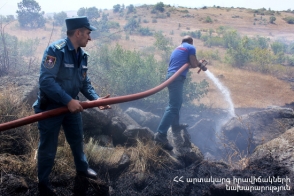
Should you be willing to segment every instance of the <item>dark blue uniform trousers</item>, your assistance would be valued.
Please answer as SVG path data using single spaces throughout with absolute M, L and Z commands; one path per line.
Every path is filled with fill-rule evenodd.
M 88 168 L 88 163 L 85 155 L 83 149 L 83 131 L 81 113 L 67 113 L 61 115 L 42 120 L 38 122 L 38 126 L 40 135 L 40 138 L 38 152 L 38 177 L 39 183 L 43 183 L 47 184 L 49 181 L 49 176 L 53 167 L 58 144 L 58 136 L 62 125 L 66 138 L 66 139 L 70 146 L 73 155 L 76 168 L 77 171 L 86 171 Z M 38 113 L 37 108 L 35 108 L 36 113 Z

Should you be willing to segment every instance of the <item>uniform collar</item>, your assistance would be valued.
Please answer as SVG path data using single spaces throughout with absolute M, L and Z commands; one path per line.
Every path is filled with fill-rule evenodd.
M 68 37 L 64 40 L 66 40 L 68 48 L 70 51 L 75 50 L 73 45 L 69 38 Z
M 68 37 L 64 40 L 66 40 L 67 44 L 69 50 L 71 51 L 75 50 L 75 49 L 72 43 Z M 80 55 L 83 56 L 85 52 L 84 51 L 81 47 L 80 49 Z

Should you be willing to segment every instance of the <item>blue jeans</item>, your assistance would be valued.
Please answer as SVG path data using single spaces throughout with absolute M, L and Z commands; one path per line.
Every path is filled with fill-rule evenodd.
M 168 130 L 170 126 L 178 126 L 179 124 L 179 117 L 180 119 L 179 113 L 182 105 L 183 99 L 183 88 L 185 80 L 185 76 L 180 75 L 168 86 L 169 96 L 169 104 L 166 109 L 160 123 L 157 131 L 165 135 L 166 135 Z M 171 77 L 174 73 L 168 73 L 167 75 L 167 79 Z
M 47 184 L 49 181 L 49 176 L 53 167 L 58 144 L 58 137 L 60 130 L 62 124 L 67 141 L 71 148 L 77 172 L 78 171 L 86 171 L 88 168 L 88 163 L 85 155 L 83 151 L 83 133 L 81 113 L 67 113 L 61 115 L 42 120 L 38 122 L 38 126 L 39 130 L 40 138 L 38 150 L 38 177 L 39 183 L 43 183 Z M 38 107 L 34 107 L 36 113 L 41 112 L 41 111 Z

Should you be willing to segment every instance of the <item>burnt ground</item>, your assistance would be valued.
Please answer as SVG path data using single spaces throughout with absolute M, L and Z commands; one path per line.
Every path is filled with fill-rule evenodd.
M 186 168 L 182 169 L 175 169 L 167 168 L 149 173 L 134 173 L 124 172 L 112 174 L 104 170 L 98 170 L 101 178 L 99 181 L 88 180 L 66 175 L 52 176 L 52 185 L 58 195 L 68 196 L 71 195 L 94 195 L 133 196 L 138 195 L 147 196 L 158 195 L 162 196 L 175 195 L 201 195 L 205 196 L 216 195 L 216 196 L 245 195 L 263 196 L 272 195 L 294 195 L 294 190 L 277 192 L 267 191 L 232 191 L 226 190 L 226 184 L 233 186 L 233 180 L 239 178 L 247 180 L 253 176 L 265 178 L 270 177 L 288 178 L 293 179 L 293 173 L 284 167 L 281 167 L 269 157 L 268 158 L 250 163 L 246 169 L 242 170 L 232 170 L 230 166 L 221 162 L 214 162 L 204 161 L 199 164 L 193 164 Z M 18 176 L 15 174 L 2 174 L 0 188 L 0 195 L 6 196 L 10 195 L 29 196 L 38 195 L 37 186 L 36 181 L 23 177 Z M 284 186 L 285 184 L 275 182 L 271 183 L 267 182 L 256 182 L 252 183 L 235 181 L 235 185 L 244 186 L 254 186 L 275 187 Z M 204 178 L 211 179 L 225 179 L 224 183 L 201 182 L 196 182 Z M 293 187 L 293 181 L 287 185 Z

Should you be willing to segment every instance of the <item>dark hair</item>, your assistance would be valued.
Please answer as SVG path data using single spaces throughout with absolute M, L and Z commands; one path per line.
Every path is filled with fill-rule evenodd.
M 88 28 L 83 27 L 82 28 L 71 30 L 67 30 L 67 32 L 66 32 L 68 37 L 69 37 L 73 36 L 76 30 L 81 30 L 79 31 L 83 32 Z
M 69 30 L 66 32 L 68 37 L 69 37 L 73 36 L 75 32 L 77 29 L 73 29 L 75 30 Z
M 193 44 L 193 38 L 190 36 L 184 36 L 183 40 L 182 38 L 182 43 L 186 42 L 190 44 Z

